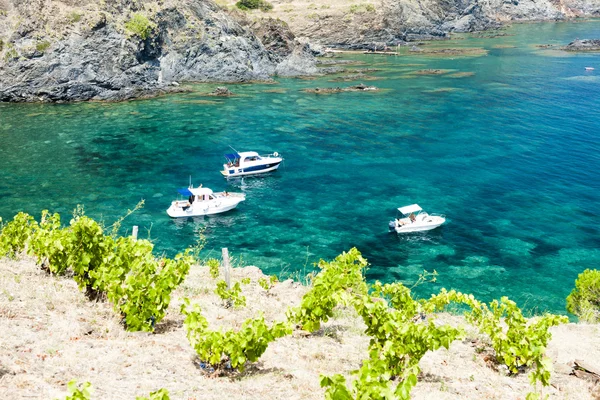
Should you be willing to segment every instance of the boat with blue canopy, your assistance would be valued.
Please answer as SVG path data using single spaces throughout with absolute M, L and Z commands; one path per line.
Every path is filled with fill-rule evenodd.
M 196 188 L 190 187 L 177 190 L 179 193 L 187 198 L 187 200 L 173 200 L 166 213 L 173 218 L 200 216 L 222 213 L 236 208 L 239 203 L 245 200 L 245 194 L 241 193 L 221 192 L 213 192 L 211 189 L 200 186 Z
M 224 155 L 227 161 L 223 166 L 223 170 L 220 171 L 224 177 L 235 177 L 259 174 L 273 171 L 277 169 L 283 160 L 283 158 L 276 152 L 266 155 L 260 155 L 256 152 L 252 151 L 244 152 L 237 152 L 226 154 Z

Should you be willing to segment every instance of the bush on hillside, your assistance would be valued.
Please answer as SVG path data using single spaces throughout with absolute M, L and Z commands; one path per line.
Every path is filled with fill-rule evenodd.
M 135 13 L 125 24 L 125 28 L 131 33 L 138 36 L 143 40 L 149 39 L 151 33 L 155 26 L 148 18 L 141 14 Z
M 592 323 L 600 322 L 600 270 L 586 270 L 580 274 L 575 282 L 575 287 L 567 298 L 567 310 L 572 313 L 578 316 L 580 320 Z
M 260 9 L 260 10 L 265 12 L 269 11 L 273 9 L 273 5 L 265 0 L 240 0 L 236 3 L 236 7 L 242 10 Z

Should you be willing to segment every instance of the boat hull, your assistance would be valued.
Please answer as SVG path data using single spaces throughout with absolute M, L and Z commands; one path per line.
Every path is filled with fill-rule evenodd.
M 179 218 L 199 216 L 219 214 L 229 211 L 237 207 L 239 203 L 245 200 L 244 196 L 236 197 L 231 196 L 231 198 L 211 200 L 212 201 L 206 201 L 194 202 L 191 206 L 187 207 L 182 206 L 180 202 L 174 201 L 167 210 L 168 215 L 173 218 Z
M 440 226 L 445 222 L 445 218 L 441 217 L 434 217 L 430 216 L 424 221 L 420 221 L 402 225 L 400 226 L 393 221 L 390 221 L 390 228 L 393 228 L 394 231 L 398 233 L 408 233 L 426 231 L 432 230 Z
M 243 176 L 260 174 L 269 172 L 274 171 L 280 166 L 282 160 L 257 165 L 253 165 L 238 167 L 227 167 L 220 171 L 224 177 L 236 177 Z

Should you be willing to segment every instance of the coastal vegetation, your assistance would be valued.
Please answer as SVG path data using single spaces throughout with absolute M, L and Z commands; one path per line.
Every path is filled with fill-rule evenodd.
M 32 216 L 22 213 L 17 214 L 14 219 L 4 226 L 0 235 L 0 257 L 15 257 L 24 250 L 36 258 L 38 263 L 51 274 L 62 275 L 66 273 L 68 268 L 79 287 L 91 300 L 107 298 L 121 316 L 123 324 L 128 331 L 153 331 L 156 323 L 161 321 L 165 314 L 170 301 L 170 293 L 182 282 L 194 260 L 189 249 L 172 259 L 154 256 L 152 252 L 154 246 L 149 240 L 136 240 L 130 237 L 120 237 L 104 234 L 105 227 L 83 214 L 83 208 L 77 208 L 68 227 L 60 227 L 60 215 L 43 212 L 40 223 L 36 222 Z
M 135 13 L 124 25 L 126 30 L 131 33 L 138 36 L 143 40 L 145 40 L 149 38 L 153 29 L 157 26 L 152 22 L 144 15 L 140 13 Z
M 580 320 L 592 323 L 600 323 L 600 271 L 587 269 L 580 274 L 575 282 L 575 287 L 567 298 L 567 310 L 572 313 L 578 316 Z
M 240 0 L 235 3 L 236 7 L 242 10 L 252 10 L 259 9 L 265 12 L 269 11 L 273 9 L 273 5 L 265 0 Z
M 551 335 L 550 328 L 567 322 L 567 317 L 547 314 L 527 319 L 515 302 L 505 297 L 487 304 L 460 292 L 443 290 L 427 299 L 415 299 L 410 288 L 398 282 L 368 284 L 364 277 L 368 264 L 357 249 L 353 248 L 328 262 L 321 259 L 318 273 L 310 275 L 310 284 L 297 307 L 289 307 L 284 319 L 267 323 L 262 312 L 245 320 L 240 327 L 224 330 L 211 328 L 203 308 L 184 297 L 180 309 L 187 338 L 197 355 L 199 368 L 216 376 L 229 375 L 235 371 L 241 372 L 255 364 L 275 340 L 291 335 L 293 331 L 314 335 L 341 309 L 353 310 L 362 321 L 363 334 L 371 339 L 360 367 L 349 372 L 354 378 L 347 382 L 345 374 L 321 375 L 321 383 L 327 399 L 395 398 L 408 399 L 420 376 L 420 361 L 427 353 L 443 347 L 448 349 L 455 340 L 466 338 L 466 328 L 437 322 L 439 312 L 448 308 L 464 310 L 465 319 L 482 335 L 486 335 L 493 349 L 495 364 L 504 366 L 511 376 L 528 371 L 532 389 L 526 399 L 541 399 L 550 383 L 551 362 L 545 354 Z M 154 331 L 164 317 L 170 301 L 170 293 L 183 282 L 201 249 L 190 249 L 172 259 L 152 256 L 153 245 L 149 241 L 117 236 L 113 227 L 113 235 L 103 234 L 107 228 L 83 214 L 83 208 L 77 208 L 68 226 L 61 227 L 60 216 L 44 211 L 39 223 L 26 213 L 20 213 L 3 227 L 0 236 L 0 257 L 18 258 L 25 253 L 35 257 L 41 268 L 54 275 L 65 275 L 68 270 L 86 296 L 99 300 L 107 299 L 119 314 L 125 329 L 132 331 Z M 596 271 L 587 271 L 578 278 L 570 303 L 597 300 L 599 278 Z M 219 280 L 216 292 L 227 307 L 245 306 L 239 281 L 229 290 L 225 281 Z M 89 386 L 88 382 L 79 389 L 72 383 L 69 387 L 73 399 L 89 398 Z M 261 278 L 257 280 L 258 285 L 269 291 L 277 278 Z M 415 285 L 435 280 L 437 274 L 424 272 Z M 153 392 L 159 398 L 169 398 L 167 392 Z M 211 260 L 210 274 L 215 277 L 215 262 Z M 247 285 L 251 279 L 243 278 Z

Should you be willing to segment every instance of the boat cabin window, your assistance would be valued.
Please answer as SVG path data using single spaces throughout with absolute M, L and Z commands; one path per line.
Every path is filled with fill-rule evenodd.
M 254 161 L 259 160 L 259 157 L 257 156 L 249 156 L 244 159 L 244 161 Z

